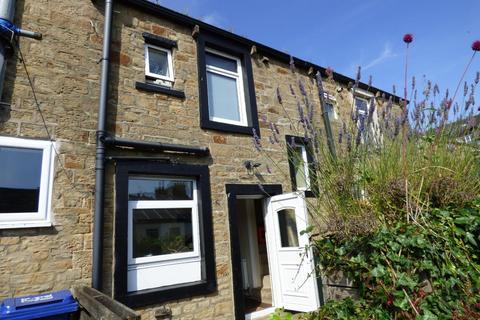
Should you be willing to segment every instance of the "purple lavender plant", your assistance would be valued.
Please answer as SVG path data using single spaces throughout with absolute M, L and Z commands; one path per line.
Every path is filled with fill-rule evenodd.
M 254 146 L 258 152 L 262 150 L 261 141 L 260 143 L 260 138 L 257 133 L 255 128 L 252 128 L 253 137 L 252 138 Z
M 277 87 L 276 91 L 277 99 L 280 105 L 281 103 L 282 105 L 283 100 L 281 95 L 279 87 Z

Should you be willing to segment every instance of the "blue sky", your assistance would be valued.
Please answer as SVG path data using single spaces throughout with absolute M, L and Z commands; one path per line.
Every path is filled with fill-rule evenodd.
M 472 54 L 471 43 L 480 37 L 480 1 L 476 0 L 446 1 L 420 0 L 365 0 L 321 1 L 307 0 L 287 1 L 273 0 L 263 1 L 243 0 L 239 1 L 197 0 L 158 0 L 161 5 L 191 16 L 322 66 L 331 66 L 335 71 L 354 78 L 358 64 L 363 67 L 362 81 L 367 82 L 370 74 L 373 78 L 373 85 L 387 91 L 392 91 L 392 85 L 397 84 L 397 93 L 402 93 L 405 47 L 402 38 L 405 33 L 412 33 L 414 37 L 410 53 L 410 76 L 415 74 L 419 85 L 423 75 L 439 85 L 442 92 L 448 87 L 453 92 L 465 66 Z M 480 69 L 480 54 L 476 58 L 466 78 L 470 83 L 473 79 L 476 71 Z

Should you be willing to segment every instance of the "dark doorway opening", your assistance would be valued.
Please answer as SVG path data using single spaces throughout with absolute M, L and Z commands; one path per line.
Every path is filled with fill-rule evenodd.
M 272 306 L 270 277 L 265 243 L 262 238 L 264 234 L 264 216 L 263 199 L 282 193 L 282 185 L 257 185 L 227 184 L 226 189 L 228 200 L 230 235 L 232 266 L 232 272 L 234 297 L 235 319 L 244 319 L 246 314 Z

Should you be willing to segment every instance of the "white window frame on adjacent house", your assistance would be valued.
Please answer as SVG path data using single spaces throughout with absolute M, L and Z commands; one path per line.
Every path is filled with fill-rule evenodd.
M 248 126 L 247 113 L 245 99 L 244 84 L 242 67 L 240 59 L 234 56 L 229 55 L 224 53 L 210 48 L 206 48 L 205 50 L 207 53 L 211 53 L 235 61 L 237 65 L 237 72 L 234 72 L 217 67 L 206 64 L 206 73 L 210 72 L 236 80 L 237 94 L 237 101 L 239 109 L 240 120 L 239 121 L 217 117 L 215 117 L 210 114 L 209 117 L 211 121 L 235 125 L 244 126 Z M 208 83 L 207 85 L 207 91 L 208 89 Z
M 366 101 L 367 108 L 365 116 L 365 120 L 367 121 L 368 115 L 374 99 L 375 99 L 374 93 L 357 88 L 354 92 L 354 97 L 353 95 L 354 103 L 354 108 L 353 112 L 358 112 L 356 102 L 357 99 L 361 100 Z M 382 140 L 379 130 L 375 130 L 375 127 L 378 127 L 378 117 L 377 110 L 376 108 L 372 116 L 372 122 L 370 126 L 365 128 L 372 134 L 374 140 L 378 142 Z M 362 143 L 364 143 L 364 139 L 362 137 Z
M 324 95 L 325 103 L 330 105 L 332 106 L 332 110 L 333 116 L 330 120 L 336 120 L 338 119 L 338 115 L 336 111 L 336 98 L 332 95 L 331 95 L 326 92 L 324 92 Z M 327 113 L 328 115 L 328 112 Z
M 22 149 L 31 149 L 42 150 L 42 159 L 38 205 L 38 210 L 35 212 L 22 212 L 0 213 L 0 229 L 38 227 L 48 227 L 52 225 L 51 220 L 51 199 L 53 183 L 54 165 L 54 159 L 53 146 L 51 141 L 37 140 L 9 137 L 0 137 L 0 147 L 9 147 Z
M 192 200 L 134 200 L 128 201 L 128 248 L 127 252 L 128 272 L 128 291 L 132 292 L 147 289 L 151 289 L 176 284 L 188 283 L 201 280 L 201 266 L 200 237 L 200 228 L 198 208 L 199 204 L 197 184 L 195 179 L 191 178 L 168 176 L 151 176 L 155 179 L 174 181 L 183 181 L 192 182 Z M 192 220 L 193 251 L 186 252 L 172 253 L 146 257 L 133 258 L 133 209 L 170 209 L 172 208 L 191 208 Z M 154 277 L 155 274 L 162 274 L 161 277 Z M 147 175 L 141 175 L 140 177 L 150 177 Z
M 172 57 L 172 50 L 153 45 L 146 43 L 145 46 L 145 75 L 153 78 L 170 82 L 170 87 L 174 80 L 173 60 Z M 169 76 L 166 76 L 150 72 L 149 53 L 149 49 L 160 51 L 167 53 L 167 57 L 168 71 Z

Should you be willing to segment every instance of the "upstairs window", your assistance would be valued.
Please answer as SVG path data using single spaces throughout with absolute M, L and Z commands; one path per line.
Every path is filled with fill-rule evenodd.
M 363 130 L 361 139 L 361 143 L 379 143 L 381 139 L 381 135 L 378 126 L 378 121 L 376 109 L 372 114 L 369 114 L 373 103 L 374 103 L 374 97 L 372 93 L 364 90 L 356 89 L 354 99 L 355 99 L 354 112 L 356 113 L 357 121 L 357 125 L 359 129 Z
M 145 41 L 144 49 L 145 67 L 145 77 L 147 82 L 165 87 L 172 88 L 174 81 L 173 58 L 173 49 L 178 46 L 176 41 L 156 35 L 144 32 L 142 35 Z
M 245 105 L 245 99 L 243 85 L 242 67 L 239 59 L 212 49 L 206 49 L 205 57 L 206 63 L 207 84 L 208 92 L 208 101 L 209 119 L 212 121 L 243 126 L 248 126 Z
M 50 141 L 31 140 L 7 137 L 0 137 L 0 165 L 2 172 L 0 175 L 0 228 L 14 228 L 31 227 L 50 226 L 50 208 L 53 173 L 53 163 L 52 146 Z
M 199 33 L 197 40 L 198 66 L 200 102 L 200 125 L 202 129 L 208 129 L 220 131 L 253 135 L 253 128 L 259 135 L 259 128 L 250 52 L 248 48 L 232 41 L 205 33 Z
M 358 97 L 355 97 L 355 108 L 356 108 L 355 112 L 357 113 L 358 117 L 362 117 L 366 118 L 368 114 L 368 105 L 369 103 L 367 99 Z
M 153 80 L 161 80 L 157 83 L 167 86 L 171 86 L 174 80 L 173 73 L 172 58 L 172 54 L 171 50 L 164 49 L 160 47 L 148 44 L 145 44 L 145 75 Z

